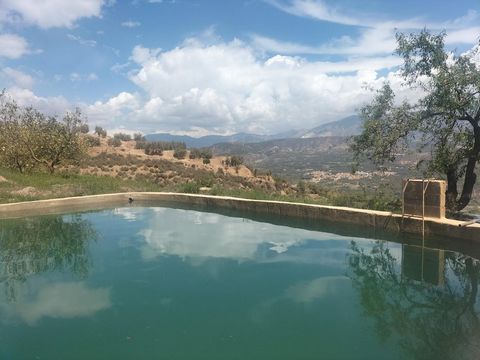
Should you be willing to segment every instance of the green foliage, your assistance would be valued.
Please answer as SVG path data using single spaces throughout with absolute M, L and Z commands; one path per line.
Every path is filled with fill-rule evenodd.
M 100 146 L 101 144 L 101 142 L 99 138 L 91 135 L 85 135 L 84 137 L 84 141 L 87 146 L 89 147 L 93 147 Z
M 445 32 L 435 35 L 424 30 L 418 34 L 397 34 L 398 47 L 396 52 L 403 58 L 404 62 L 401 70 L 405 84 L 416 89 L 425 95 L 415 103 L 403 102 L 399 104 L 388 82 L 378 91 L 372 103 L 363 107 L 359 113 L 364 120 L 364 127 L 361 135 L 354 137 L 351 148 L 358 163 L 366 158 L 381 168 L 393 160 L 411 143 L 419 143 L 419 149 L 429 149 L 431 157 L 416 164 L 424 169 L 426 176 L 445 175 L 448 181 L 447 198 L 449 209 L 462 210 L 470 201 L 476 179 L 475 168 L 480 159 L 480 68 L 475 63 L 474 57 L 479 55 L 479 47 L 467 53 L 457 55 L 446 51 L 444 45 Z M 464 181 L 462 193 L 458 196 L 457 184 L 462 177 Z
M 186 150 L 186 145 L 182 142 L 176 142 L 154 141 L 155 142 L 147 141 L 139 141 L 135 144 L 137 149 L 144 149 L 146 155 L 162 155 L 164 151 L 175 150 L 173 151 L 180 150 Z
M 187 153 L 186 149 L 175 149 L 173 156 L 178 159 L 183 159 L 185 158 Z
M 228 166 L 233 167 L 237 167 L 241 166 L 244 162 L 244 161 L 243 157 L 239 156 L 230 156 L 232 157 L 227 157 L 227 159 L 225 161 L 225 165 Z
M 96 134 L 100 137 L 101 137 L 105 138 L 107 135 L 107 131 L 101 127 L 100 126 L 96 126 L 95 129 L 95 134 Z
M 89 130 L 89 127 L 87 123 L 83 123 L 79 125 L 78 130 L 80 133 L 84 134 L 88 134 Z
M 131 141 L 132 139 L 131 135 L 124 133 L 116 133 L 113 135 L 113 139 L 117 139 L 121 141 Z
M 142 133 L 135 133 L 133 136 L 133 140 L 137 142 L 145 142 L 146 140 L 146 139 L 143 135 Z
M 85 123 L 78 108 L 75 112 L 69 112 L 60 120 L 56 117 L 46 115 L 30 107 L 26 108 L 19 107 L 15 102 L 8 99 L 3 92 L 0 96 L 0 156 L 2 163 L 9 167 L 18 169 L 21 173 L 38 165 L 46 167 L 52 174 L 58 165 L 66 163 L 78 162 L 86 152 L 81 132 L 85 130 Z
M 196 194 L 200 192 L 200 187 L 201 187 L 197 182 L 193 181 L 194 182 L 190 182 L 183 184 L 179 187 L 179 191 L 182 192 L 187 193 L 191 193 Z
M 207 148 L 203 148 L 201 149 L 197 148 L 193 148 L 190 150 L 189 157 L 191 159 L 211 159 L 213 156 L 212 150 Z
M 122 140 L 121 139 L 117 137 L 116 139 L 115 137 L 113 138 L 108 139 L 108 143 L 107 141 L 108 146 L 117 147 L 121 146 L 122 142 Z

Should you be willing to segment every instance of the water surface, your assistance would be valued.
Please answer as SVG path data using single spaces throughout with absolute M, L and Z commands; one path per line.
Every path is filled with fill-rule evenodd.
M 398 238 L 394 241 L 376 240 L 296 228 L 214 213 L 164 207 L 132 207 L 88 213 L 0 221 L 0 359 L 446 359 L 480 359 L 479 286 L 480 262 L 462 253 L 403 244 Z

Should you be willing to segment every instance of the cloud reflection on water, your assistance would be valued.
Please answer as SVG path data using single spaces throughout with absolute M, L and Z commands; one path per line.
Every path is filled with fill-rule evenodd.
M 174 255 L 184 258 L 228 258 L 240 261 L 258 260 L 265 256 L 261 249 L 266 249 L 278 254 L 286 253 L 290 249 L 300 245 L 308 240 L 321 241 L 346 238 L 336 235 L 257 222 L 241 218 L 227 217 L 218 214 L 185 210 L 174 209 L 163 213 L 149 212 L 147 222 L 148 226 L 139 232 L 145 242 L 141 246 L 142 257 L 146 260 L 151 260 L 162 255 Z
M 0 309 L 10 318 L 18 318 L 30 325 L 34 325 L 43 318 L 54 318 L 67 319 L 81 317 L 88 317 L 93 315 L 99 311 L 108 309 L 112 306 L 111 297 L 109 288 L 91 288 L 84 282 L 63 282 L 45 285 L 30 299 L 22 299 L 15 303 L 0 304 Z

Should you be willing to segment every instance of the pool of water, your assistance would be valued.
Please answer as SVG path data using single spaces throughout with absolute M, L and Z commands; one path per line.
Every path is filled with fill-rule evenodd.
M 423 247 L 401 238 L 391 241 L 362 238 L 352 230 L 350 235 L 336 235 L 330 227 L 326 232 L 316 231 L 255 220 L 246 217 L 228 216 L 212 212 L 164 207 L 129 207 L 95 212 L 0 221 L 0 359 L 359 359 L 480 359 L 480 303 L 478 293 L 480 261 L 459 252 Z

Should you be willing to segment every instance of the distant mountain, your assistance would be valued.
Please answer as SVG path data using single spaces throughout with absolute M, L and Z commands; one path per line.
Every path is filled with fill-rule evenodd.
M 333 136 L 350 136 L 357 135 L 361 133 L 362 126 L 362 122 L 361 118 L 357 115 L 353 115 L 342 119 L 324 124 L 309 130 L 300 136 L 302 138 L 328 137 Z
M 272 135 L 263 135 L 243 133 L 239 133 L 227 136 L 217 135 L 210 135 L 197 138 L 183 135 L 173 135 L 166 133 L 157 133 L 145 135 L 148 141 L 171 141 L 184 142 L 188 148 L 197 147 L 209 147 L 216 144 L 227 143 L 249 144 L 254 143 L 270 141 L 270 140 L 307 138 L 330 137 L 345 137 L 359 134 L 361 131 L 361 119 L 356 115 L 324 124 L 309 130 L 292 130 Z
M 197 147 L 208 147 L 220 143 L 238 143 L 242 144 L 249 143 L 254 143 L 289 137 L 297 131 L 290 131 L 284 133 L 273 135 L 260 135 L 244 133 L 239 133 L 227 136 L 217 135 L 210 135 L 197 138 L 183 135 L 173 135 L 166 133 L 147 134 L 145 138 L 149 141 L 171 141 L 184 142 L 188 148 Z

